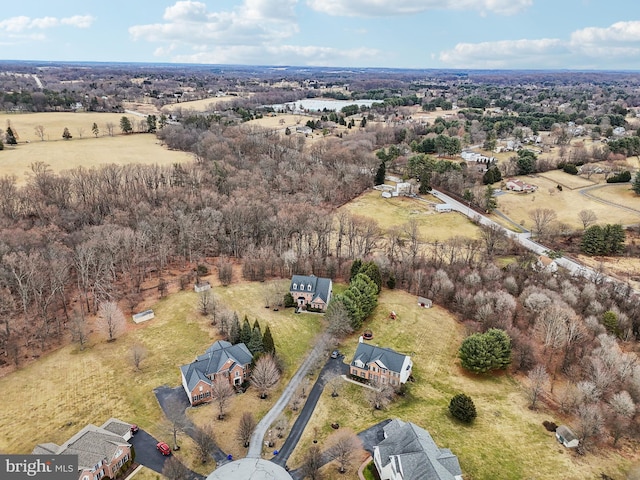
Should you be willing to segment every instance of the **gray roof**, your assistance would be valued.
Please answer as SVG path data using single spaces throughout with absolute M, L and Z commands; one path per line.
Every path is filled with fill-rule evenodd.
M 122 437 L 130 432 L 131 428 L 131 424 L 122 421 L 116 418 L 112 417 L 104 423 L 104 424 L 100 427 L 108 431 L 116 434 Z
M 304 285 L 303 291 L 308 293 L 311 292 L 314 297 L 320 297 L 327 304 L 331 290 L 332 281 L 328 278 L 317 277 L 313 275 L 306 276 L 304 275 L 293 275 L 290 285 L 289 291 L 292 292 L 301 291 L 300 285 Z M 307 290 L 309 285 L 311 285 L 311 290 Z M 293 288 L 294 284 L 298 287 L 295 289 Z
M 180 367 L 182 374 L 186 381 L 189 390 L 193 390 L 197 383 L 202 380 L 206 383 L 211 384 L 211 380 L 206 376 L 220 372 L 222 368 L 229 359 L 233 361 L 230 370 L 237 364 L 244 366 L 251 364 L 253 357 L 244 343 L 233 345 L 229 342 L 225 341 L 217 341 L 202 355 L 198 356 L 194 362 L 184 365 Z
M 405 480 L 454 480 L 456 476 L 462 474 L 457 457 L 448 449 L 442 449 L 438 448 L 429 433 L 425 430 L 412 423 L 395 419 L 384 427 L 385 438 L 377 447 L 379 451 L 382 466 L 386 466 L 391 461 L 395 462 L 397 469 L 401 465 Z
M 562 436 L 567 442 L 571 442 L 573 440 L 577 440 L 578 438 L 570 428 L 564 425 L 559 425 L 556 430 L 556 433 Z
M 130 447 L 130 444 L 123 439 L 123 437 L 91 424 L 86 426 L 61 446 L 50 443 L 40 444 L 35 447 L 32 453 L 51 453 L 59 455 L 63 454 L 72 455 L 78 455 L 78 465 L 79 469 L 90 468 L 102 463 L 103 460 L 109 463 L 114 457 L 119 449 L 125 447 Z
M 367 343 L 360 342 L 354 355 L 351 365 L 354 365 L 355 361 L 359 360 L 367 366 L 372 363 L 376 362 L 380 363 L 385 366 L 383 367 L 394 372 L 401 372 L 406 356 L 390 349 L 371 345 Z

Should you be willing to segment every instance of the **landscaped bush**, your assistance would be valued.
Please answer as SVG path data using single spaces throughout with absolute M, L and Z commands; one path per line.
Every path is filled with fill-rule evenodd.
M 288 293 L 284 295 L 284 307 L 287 308 L 294 307 L 297 305 L 291 293 Z
M 454 418 L 466 423 L 471 423 L 476 418 L 477 414 L 474 403 L 470 397 L 464 394 L 456 394 L 451 400 L 449 406 L 449 411 Z
M 549 421 L 545 421 L 547 420 L 543 421 L 543 425 L 547 431 L 554 432 L 556 431 L 557 427 L 556 423 Z
M 631 179 L 631 175 L 630 171 L 624 171 L 622 172 L 617 174 L 611 177 L 607 178 L 606 182 L 609 183 L 622 183 L 629 182 Z
M 200 264 L 199 264 L 196 269 L 196 272 L 198 276 L 204 276 L 208 275 L 209 271 L 208 267 L 206 265 Z
M 468 337 L 463 341 L 458 353 L 462 366 L 469 371 L 476 373 L 484 373 L 493 370 L 506 368 L 511 362 L 511 340 L 508 334 L 503 330 L 493 328 L 482 334 L 478 333 L 472 335 Z
M 576 165 L 568 163 L 570 164 L 564 164 L 563 170 L 564 172 L 572 175 L 576 175 L 578 174 L 578 170 L 576 166 Z

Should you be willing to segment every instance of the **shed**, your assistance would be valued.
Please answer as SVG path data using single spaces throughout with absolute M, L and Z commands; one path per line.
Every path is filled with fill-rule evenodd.
M 155 315 L 153 310 L 150 309 L 133 315 L 132 318 L 135 323 L 139 323 L 153 319 Z
M 452 206 L 449 204 L 437 204 L 435 208 L 436 208 L 436 211 L 440 213 L 447 212 L 451 212 L 452 210 Z
M 199 283 L 194 284 L 194 290 L 197 294 L 198 293 L 211 289 L 211 285 L 208 281 L 204 281 Z
M 390 198 L 392 197 L 392 193 L 387 191 L 383 191 L 381 195 L 384 198 Z
M 432 300 L 425 297 L 421 297 L 419 296 L 417 302 L 418 300 L 418 305 L 424 308 L 431 308 L 432 306 Z
M 579 444 L 579 440 L 569 427 L 562 425 L 558 426 L 555 433 L 557 440 L 567 448 L 576 448 Z

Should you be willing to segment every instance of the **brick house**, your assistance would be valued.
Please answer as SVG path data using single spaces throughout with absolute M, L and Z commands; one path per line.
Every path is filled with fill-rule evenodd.
M 406 383 L 412 372 L 412 362 L 410 356 L 398 353 L 390 349 L 371 345 L 360 341 L 350 365 L 350 374 L 374 382 L 396 386 Z
M 183 387 L 189 399 L 191 406 L 212 401 L 212 385 L 218 381 L 226 381 L 232 386 L 238 386 L 243 384 L 248 378 L 250 366 L 254 358 L 244 343 L 234 345 L 226 341 L 217 341 L 206 350 L 205 354 L 198 356 L 194 362 L 180 367 Z
M 373 447 L 373 457 L 375 465 L 381 480 L 422 480 L 426 479 L 439 480 L 462 480 L 462 473 L 457 456 L 448 449 L 438 447 L 428 432 L 415 424 L 395 419 L 383 427 L 384 440 Z
M 294 275 L 292 278 L 289 291 L 297 305 L 300 307 L 310 306 L 312 308 L 325 311 L 331 299 L 332 293 L 332 283 L 331 279 L 318 277 L 311 275 L 307 276 L 301 275 Z
M 39 455 L 78 455 L 78 462 L 79 480 L 99 480 L 105 477 L 114 479 L 120 471 L 132 460 L 131 447 L 124 437 L 105 428 L 121 430 L 129 435 L 131 425 L 116 419 L 110 419 L 103 426 L 87 425 L 62 445 L 51 443 L 38 444 L 31 453 Z

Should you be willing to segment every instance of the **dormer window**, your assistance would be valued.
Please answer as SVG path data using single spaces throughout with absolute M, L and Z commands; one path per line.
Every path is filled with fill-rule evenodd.
M 297 290 L 297 285 L 295 282 L 293 285 L 293 290 Z
M 308 284 L 307 289 L 309 291 L 313 290 L 312 289 L 312 288 L 311 284 Z

